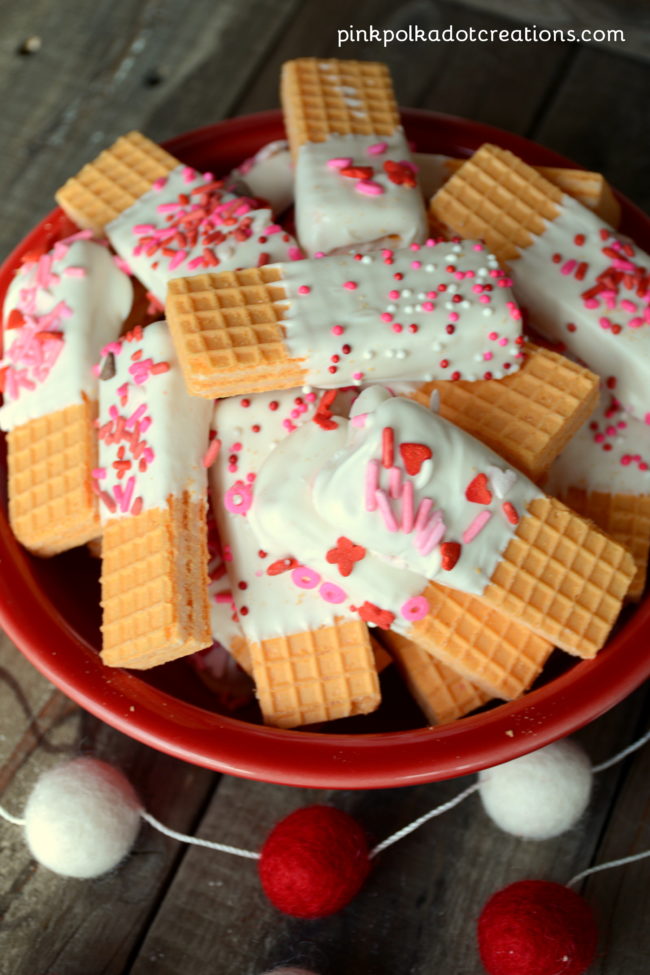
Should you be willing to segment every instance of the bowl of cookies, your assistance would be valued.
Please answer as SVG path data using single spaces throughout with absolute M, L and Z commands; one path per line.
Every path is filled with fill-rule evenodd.
M 22 241 L 0 270 L 3 311 L 2 405 L 4 506 L 0 514 L 0 622 L 22 652 L 63 692 L 113 727 L 164 752 L 218 771 L 285 784 L 334 788 L 395 787 L 464 774 L 519 756 L 573 731 L 617 703 L 649 675 L 650 603 L 644 596 L 650 522 L 650 221 L 603 180 L 540 146 L 494 128 L 430 112 L 398 110 L 387 68 L 379 63 L 304 58 L 283 66 L 280 111 L 223 121 L 158 145 L 139 133 L 128 133 L 73 175 L 55 196 L 59 206 Z

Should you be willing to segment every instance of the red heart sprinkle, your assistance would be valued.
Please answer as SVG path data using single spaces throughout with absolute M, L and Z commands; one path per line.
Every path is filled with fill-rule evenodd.
M 21 328 L 25 323 L 25 319 L 23 313 L 18 309 L 14 307 L 9 314 L 5 326 L 6 329 Z
M 466 490 L 465 495 L 470 502 L 481 504 L 489 504 L 492 500 L 492 494 L 487 486 L 487 477 L 484 473 L 480 473 L 471 481 Z
M 445 542 L 440 545 L 441 559 L 441 565 L 443 570 L 449 571 L 454 568 L 460 557 L 462 547 L 460 543 L 456 542 Z
M 510 502 L 506 501 L 502 505 L 502 509 L 505 515 L 509 522 L 515 525 L 519 523 L 519 516 L 517 510 Z
M 394 621 L 395 616 L 391 611 L 382 609 L 374 604 L 366 601 L 358 609 L 359 616 L 366 622 L 374 623 L 381 628 L 388 630 Z
M 432 451 L 428 446 L 418 443 L 402 443 L 399 448 L 406 470 L 409 475 L 414 476 L 418 474 L 424 461 L 432 457 Z

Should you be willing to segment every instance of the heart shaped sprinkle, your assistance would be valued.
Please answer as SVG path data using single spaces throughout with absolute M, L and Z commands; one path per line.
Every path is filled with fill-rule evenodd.
M 433 456 L 431 449 L 426 445 L 418 443 L 402 443 L 399 448 L 407 473 L 412 476 L 419 474 L 422 464 Z
M 462 547 L 460 543 L 456 542 L 445 542 L 440 545 L 441 561 L 441 566 L 444 571 L 451 571 L 457 563 L 460 557 Z
M 21 328 L 25 323 L 25 318 L 22 312 L 18 308 L 13 308 L 9 314 L 5 325 L 5 329 Z
M 487 476 L 483 473 L 479 473 L 470 483 L 467 487 L 465 493 L 466 499 L 471 502 L 479 504 L 489 504 L 492 500 L 492 494 L 488 488 L 487 483 Z
M 516 482 L 518 477 L 515 472 L 510 469 L 502 470 L 491 465 L 488 469 L 488 473 L 491 485 L 497 497 L 501 499 L 506 497 Z

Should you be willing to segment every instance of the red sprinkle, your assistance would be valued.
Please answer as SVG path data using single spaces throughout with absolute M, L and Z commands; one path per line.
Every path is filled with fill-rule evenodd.
M 384 427 L 382 433 L 382 465 L 387 469 L 391 468 L 394 464 L 394 430 L 390 427 Z
M 508 521 L 514 525 L 518 524 L 519 520 L 519 516 L 516 509 L 509 500 L 502 503 L 502 509 Z

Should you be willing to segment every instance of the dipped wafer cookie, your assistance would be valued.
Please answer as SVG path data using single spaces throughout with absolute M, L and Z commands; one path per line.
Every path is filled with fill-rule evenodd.
M 104 348 L 100 372 L 99 465 L 94 474 L 103 525 L 102 563 L 103 661 L 108 665 L 141 669 L 151 667 L 204 648 L 212 643 L 207 596 L 206 457 L 212 405 L 187 395 L 166 324 L 160 321 L 142 330 L 138 328 Z
M 313 482 L 314 505 L 319 514 L 342 534 L 352 536 L 357 543 L 432 580 L 477 596 L 568 652 L 590 658 L 601 648 L 617 616 L 636 569 L 632 558 L 625 549 L 514 471 L 505 469 L 500 458 L 474 438 L 413 401 L 391 395 L 377 387 L 363 393 L 355 405 L 362 421 L 352 429 L 349 445 L 324 466 Z
M 424 405 L 430 405 L 432 394 L 436 399 L 439 414 L 494 449 L 499 455 L 532 480 L 539 481 L 545 474 L 553 461 L 594 410 L 598 397 L 598 376 L 556 352 L 527 342 L 523 347 L 524 357 L 521 367 L 513 374 L 498 380 L 490 378 L 492 373 L 486 370 L 485 379 L 470 383 L 465 381 L 424 383 L 411 396 Z
M 552 650 L 551 644 L 522 625 L 482 602 L 478 597 L 445 589 L 400 566 L 391 565 L 357 542 L 355 534 L 343 534 L 322 518 L 314 508 L 310 486 L 319 468 L 347 445 L 348 421 L 332 415 L 327 404 L 333 392 L 324 395 L 313 419 L 276 446 L 263 463 L 256 478 L 253 502 L 248 517 L 260 545 L 278 560 L 298 558 L 329 583 L 330 591 L 336 594 L 341 606 L 348 606 L 370 625 L 401 633 L 425 651 L 483 689 L 490 697 L 513 698 L 520 696 L 536 678 Z
M 459 719 L 482 706 L 490 700 L 490 695 L 450 668 L 439 662 L 416 642 L 393 631 L 388 631 L 381 637 L 396 661 L 406 685 L 431 725 L 443 725 Z
M 228 182 L 241 187 L 244 195 L 250 195 L 267 202 L 275 214 L 282 214 L 294 202 L 294 175 L 287 140 L 278 140 L 265 145 L 253 156 L 245 160 L 230 173 Z
M 592 520 L 605 532 L 626 548 L 635 558 L 636 573 L 627 595 L 627 599 L 638 600 L 644 591 L 650 545 L 650 428 L 624 412 L 616 399 L 615 389 L 602 388 L 598 408 L 568 444 L 552 466 L 544 489 L 558 497 L 580 514 Z
M 295 163 L 295 199 L 297 232 L 301 244 L 310 256 L 346 250 L 366 243 L 375 247 L 383 244 L 402 245 L 423 241 L 427 232 L 426 216 L 409 147 L 402 129 L 388 68 L 380 63 L 348 60 L 304 58 L 285 63 L 282 70 L 281 97 L 289 143 Z
M 226 181 L 184 165 L 139 133 L 132 133 L 120 139 L 62 187 L 55 196 L 68 215 L 78 223 L 104 232 L 117 252 L 128 264 L 132 272 L 158 301 L 164 301 L 168 282 L 173 276 L 198 274 L 213 268 L 231 269 L 303 257 L 294 239 L 275 223 L 271 209 L 259 204 L 256 199 L 232 192 Z
M 17 273 L 8 290 L 4 306 L 4 355 L 0 363 L 4 404 L 0 412 L 0 424 L 8 433 L 9 518 L 16 537 L 33 553 L 46 557 L 90 541 L 100 533 L 99 515 L 91 473 L 98 463 L 94 424 L 97 413 L 98 383 L 92 369 L 104 344 L 117 337 L 131 306 L 133 290 L 129 278 L 116 266 L 106 247 L 91 240 L 89 230 L 56 243 L 52 250 L 26 262 Z
M 617 227 L 620 221 L 620 206 L 609 184 L 602 174 L 586 170 L 557 167 L 535 166 L 535 170 L 564 193 L 571 196 L 613 227 Z M 415 153 L 414 159 L 419 168 L 419 176 L 425 198 L 432 196 L 464 164 L 465 160 L 435 154 Z
M 375 665 L 366 624 L 342 604 L 339 588 L 324 581 L 315 570 L 293 558 L 277 559 L 262 548 L 252 530 L 248 516 L 256 488 L 256 473 L 264 458 L 278 441 L 294 435 L 295 428 L 313 413 L 317 395 L 294 390 L 219 401 L 214 419 L 221 449 L 210 471 L 211 495 L 238 618 L 249 647 L 256 692 L 265 722 L 279 727 L 292 727 L 373 711 L 381 701 Z
M 378 381 L 483 379 L 487 368 L 495 379 L 516 371 L 522 360 L 521 315 L 509 289 L 509 279 L 479 241 L 450 242 L 429 240 L 423 245 L 358 257 L 336 256 L 173 280 L 169 285 L 166 312 L 190 393 L 218 397 L 308 384 L 327 388 Z
M 458 234 L 484 237 L 490 249 L 509 265 L 517 300 L 526 306 L 539 330 L 550 340 L 559 342 L 601 377 L 618 376 L 617 397 L 625 408 L 639 419 L 650 422 L 650 286 L 650 257 L 633 243 L 619 236 L 593 213 L 562 192 L 511 153 L 486 144 L 472 156 L 431 200 L 432 215 L 450 226 Z

